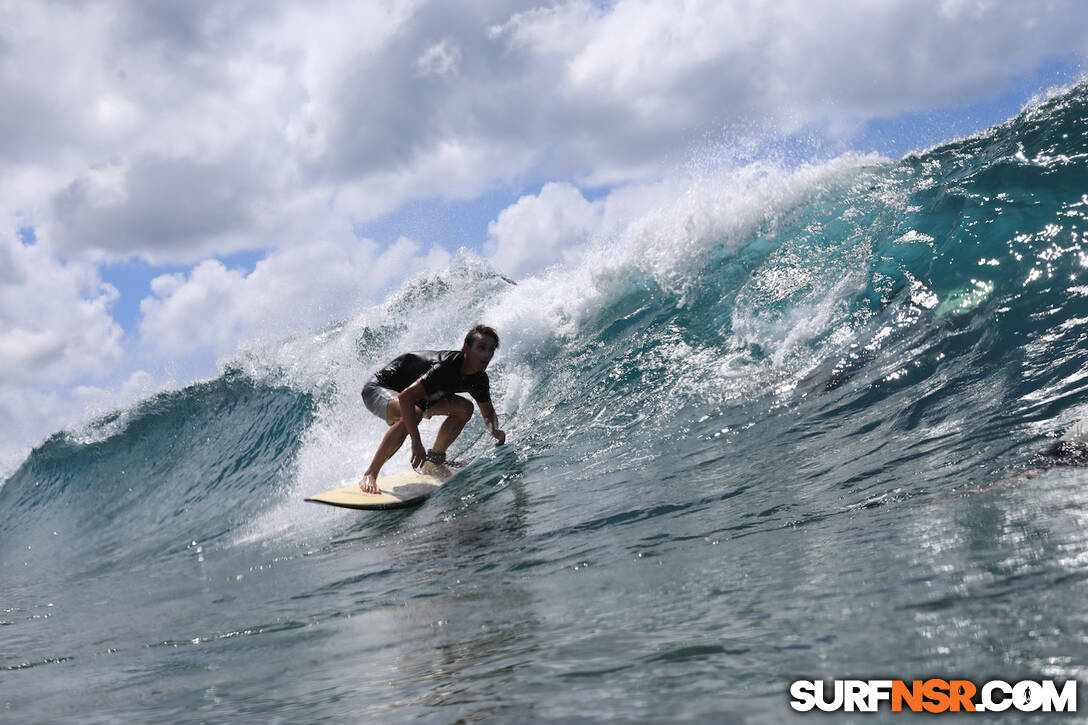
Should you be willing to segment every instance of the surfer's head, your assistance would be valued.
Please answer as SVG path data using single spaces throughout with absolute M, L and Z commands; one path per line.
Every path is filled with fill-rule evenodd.
M 467 334 L 464 341 L 464 345 L 471 347 L 474 343 L 476 339 L 483 337 L 490 337 L 493 342 L 493 348 L 497 349 L 500 343 L 498 334 L 492 327 L 482 324 L 478 324 L 471 329 Z
M 491 327 L 484 325 L 475 325 L 466 336 L 462 350 L 465 355 L 473 361 L 472 367 L 485 368 L 490 361 L 499 346 L 499 338 L 497 332 Z

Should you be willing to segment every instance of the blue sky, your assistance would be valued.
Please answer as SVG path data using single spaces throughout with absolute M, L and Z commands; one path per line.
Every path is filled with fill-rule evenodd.
M 1009 81 L 1008 86 L 969 105 L 936 108 L 902 114 L 893 118 L 875 118 L 866 122 L 864 130 L 857 142 L 857 150 L 873 150 L 891 157 L 899 157 L 912 151 L 924 149 L 945 141 L 970 135 L 1013 117 L 1035 96 L 1052 88 L 1068 87 L 1084 75 L 1084 68 L 1080 60 L 1074 57 L 1048 57 L 1040 66 Z

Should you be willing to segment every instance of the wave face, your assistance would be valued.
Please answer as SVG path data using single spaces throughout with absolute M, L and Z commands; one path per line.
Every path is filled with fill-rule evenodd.
M 1088 658 L 1080 607 L 1088 578 L 1088 476 L 1045 451 L 1085 413 L 1088 394 L 1088 86 L 1081 84 L 984 133 L 893 162 L 851 156 L 789 170 L 760 163 L 668 186 L 607 241 L 587 242 L 575 262 L 514 284 L 466 253 L 441 275 L 413 280 L 377 307 L 315 331 L 245 351 L 217 378 L 154 398 L 40 445 L 0 489 L 0 570 L 4 571 L 0 703 L 18 721 L 270 721 L 356 718 L 523 721 L 525 716 L 590 721 L 732 718 L 781 721 L 789 682 L 803 675 L 1079 677 Z M 362 408 L 357 390 L 371 373 L 402 350 L 451 347 L 478 320 L 497 326 L 504 340 L 490 373 L 510 445 L 495 449 L 476 416 L 451 451 L 470 465 L 419 510 L 362 514 L 303 504 L 302 497 L 359 477 L 384 431 Z M 403 450 L 385 471 L 408 467 Z

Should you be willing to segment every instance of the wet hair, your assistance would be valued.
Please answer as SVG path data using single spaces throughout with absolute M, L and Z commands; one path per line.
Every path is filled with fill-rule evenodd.
M 485 336 L 491 337 L 495 342 L 496 350 L 499 346 L 499 337 L 496 331 L 492 327 L 482 324 L 478 324 L 471 329 L 465 337 L 464 344 L 471 347 L 476 339 Z

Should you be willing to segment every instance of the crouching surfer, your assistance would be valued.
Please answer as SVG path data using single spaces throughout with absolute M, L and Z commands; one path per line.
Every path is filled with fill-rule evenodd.
M 411 438 L 411 466 L 428 474 L 446 477 L 452 474 L 446 466 L 446 451 L 461 432 L 473 414 L 472 403 L 455 393 L 466 392 L 476 401 L 488 430 L 500 446 L 505 443 L 505 433 L 498 428 L 498 421 L 490 396 L 489 380 L 485 371 L 499 345 L 499 336 L 493 328 L 478 324 L 469 331 L 460 350 L 420 351 L 402 354 L 376 373 L 362 388 L 362 398 L 367 409 L 386 423 L 389 427 L 359 485 L 365 493 L 379 494 L 377 478 L 384 463 L 398 450 L 406 438 Z M 418 427 L 419 420 L 436 416 L 445 416 L 431 450 L 425 450 Z

